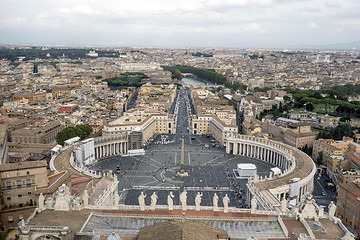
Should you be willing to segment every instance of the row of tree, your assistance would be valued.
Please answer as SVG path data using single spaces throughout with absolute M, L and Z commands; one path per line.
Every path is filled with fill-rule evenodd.
M 103 81 L 107 82 L 109 87 L 113 89 L 120 89 L 130 87 L 139 87 L 143 85 L 143 81 L 142 80 L 150 78 L 148 76 L 141 72 L 126 72 L 124 73 L 123 73 L 119 76 L 104 79 Z
M 241 83 L 236 82 L 232 84 L 227 78 L 221 74 L 217 73 L 214 69 L 205 69 L 182 65 L 177 65 L 175 66 L 162 66 L 163 69 L 167 71 L 171 71 L 172 73 L 172 78 L 175 79 L 181 80 L 182 78 L 182 73 L 191 73 L 197 77 L 205 81 L 210 83 L 224 85 L 229 88 L 235 91 L 239 90 L 243 92 L 247 89 L 247 86 Z
M 63 145 L 64 145 L 64 142 L 69 139 L 75 137 L 80 137 L 80 139 L 83 139 L 90 135 L 92 133 L 92 129 L 91 125 L 85 124 L 81 124 L 83 125 L 77 125 L 73 127 L 74 126 L 67 127 L 63 129 L 57 134 L 56 139 L 57 143 Z
M 25 60 L 48 59 L 47 54 L 49 53 L 52 58 L 61 58 L 65 55 L 68 58 L 74 59 L 83 58 L 92 58 L 87 55 L 91 49 L 78 49 L 72 48 L 74 49 L 51 48 L 47 50 L 42 50 L 42 48 L 36 47 L 29 48 L 25 49 L 16 48 L 12 49 L 4 47 L 0 48 L 0 49 L 0 59 L 7 59 L 13 62 L 14 61 L 18 60 L 18 57 L 25 57 Z M 100 57 L 118 57 L 120 54 L 115 51 L 110 50 L 108 51 L 100 51 L 96 50 Z
M 213 54 L 210 53 L 210 54 L 199 52 L 195 52 L 197 53 L 192 53 L 192 56 L 201 57 L 213 57 Z
M 170 66 L 162 66 L 163 69 L 166 70 L 173 72 L 176 68 L 177 69 L 182 73 L 191 73 L 199 78 L 214 84 L 223 84 L 227 81 L 226 77 L 216 72 L 215 70 L 211 69 L 205 69 L 182 65 L 177 65 L 172 67 Z
M 324 138 L 322 139 L 327 139 L 342 140 L 344 136 L 345 137 L 349 137 L 353 138 L 354 137 L 354 133 L 353 129 L 350 124 L 351 123 L 340 123 L 334 128 L 333 128 L 322 130 L 319 132 L 318 137 L 319 139 Z
M 348 97 L 352 96 L 356 96 L 360 95 L 360 84 L 353 85 L 351 84 L 347 84 L 343 86 L 335 86 L 331 89 L 323 90 L 296 90 L 289 88 L 285 89 L 289 92 L 292 93 L 295 101 L 295 107 L 299 108 L 303 108 L 305 106 L 307 110 L 311 111 L 315 109 L 320 104 L 324 105 L 326 113 L 332 113 L 343 116 L 360 116 L 360 101 L 353 101 L 349 102 Z

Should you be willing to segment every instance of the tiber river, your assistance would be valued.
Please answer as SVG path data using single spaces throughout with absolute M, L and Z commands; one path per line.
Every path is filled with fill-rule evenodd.
M 187 77 L 183 77 L 185 78 L 182 78 L 181 82 L 185 83 L 183 84 L 198 86 L 206 86 L 206 83 L 195 79 L 193 78 Z

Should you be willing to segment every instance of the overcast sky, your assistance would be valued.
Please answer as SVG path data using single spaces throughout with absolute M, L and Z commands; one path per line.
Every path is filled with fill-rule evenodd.
M 324 44 L 360 41 L 360 0 L 175 0 L 26 0 L 0 0 L 0 44 L 31 44 L 90 45 L 123 46 L 197 47 L 227 47 L 246 48 L 287 47 L 303 45 Z

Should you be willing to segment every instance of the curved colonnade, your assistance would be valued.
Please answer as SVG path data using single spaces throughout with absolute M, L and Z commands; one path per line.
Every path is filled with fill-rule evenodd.
M 127 134 L 125 133 L 123 134 L 119 134 L 112 136 L 106 136 L 94 138 L 94 140 L 95 160 L 100 159 L 106 157 L 120 155 L 126 155 L 128 152 L 128 143 Z
M 290 188 L 291 182 L 296 181 L 298 186 L 297 197 L 298 202 L 308 193 L 312 193 L 314 188 L 313 179 L 316 171 L 316 167 L 312 159 L 307 155 L 301 151 L 291 146 L 270 140 L 246 135 L 234 134 L 227 138 L 226 149 L 226 153 L 231 154 L 245 156 L 268 162 L 275 165 L 282 170 L 282 174 L 273 178 L 273 177 L 261 179 L 250 183 L 252 187 L 259 191 L 262 190 L 268 190 L 281 201 L 291 189 Z
M 316 167 L 311 158 L 301 151 L 288 145 L 270 140 L 239 134 L 233 134 L 226 140 L 226 152 L 229 154 L 240 155 L 268 162 L 278 167 L 282 170 L 282 174 L 277 176 L 271 176 L 250 181 L 248 185 L 257 192 L 264 190 L 268 190 L 280 201 L 285 198 L 286 194 L 290 192 L 292 182 L 296 181 L 298 190 L 296 194 L 297 201 L 299 201 L 308 193 L 312 193 L 314 188 L 313 179 L 316 171 Z M 105 157 L 128 154 L 128 144 L 127 133 L 94 138 L 95 161 Z M 54 156 L 56 159 L 58 156 Z

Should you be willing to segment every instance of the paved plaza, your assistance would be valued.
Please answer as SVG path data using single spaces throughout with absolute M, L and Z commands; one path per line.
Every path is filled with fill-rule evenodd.
M 223 204 L 220 197 L 229 194 L 230 200 L 230 206 L 247 207 L 246 198 L 246 184 L 247 180 L 239 180 L 235 178 L 232 170 L 236 168 L 238 163 L 252 163 L 256 165 L 259 176 L 269 176 L 270 170 L 275 165 L 259 160 L 245 157 L 226 154 L 224 147 L 219 145 L 211 136 L 206 136 L 190 135 L 188 117 L 189 106 L 185 90 L 180 90 L 178 97 L 183 100 L 179 102 L 176 133 L 167 135 L 159 135 L 155 137 L 152 142 L 145 146 L 145 155 L 139 156 L 114 156 L 102 159 L 92 166 L 92 170 L 103 171 L 111 170 L 118 173 L 119 183 L 119 193 L 121 196 L 121 201 L 126 204 L 137 205 L 137 198 L 142 188 L 148 195 L 146 201 L 150 201 L 150 196 L 154 190 L 159 196 L 158 204 L 166 204 L 164 200 L 172 188 L 177 190 L 172 192 L 177 196 L 180 190 L 186 189 L 190 190 L 188 196 L 189 205 L 194 205 L 194 197 L 197 192 L 203 192 L 204 196 L 202 201 L 202 205 L 212 205 L 212 199 L 213 193 L 217 193 L 219 197 L 219 205 Z M 179 177 L 175 174 L 180 170 L 181 152 L 181 142 L 183 138 L 185 144 L 184 165 L 185 171 L 189 173 L 188 177 Z M 175 196 L 174 203 L 178 204 L 178 197 Z

